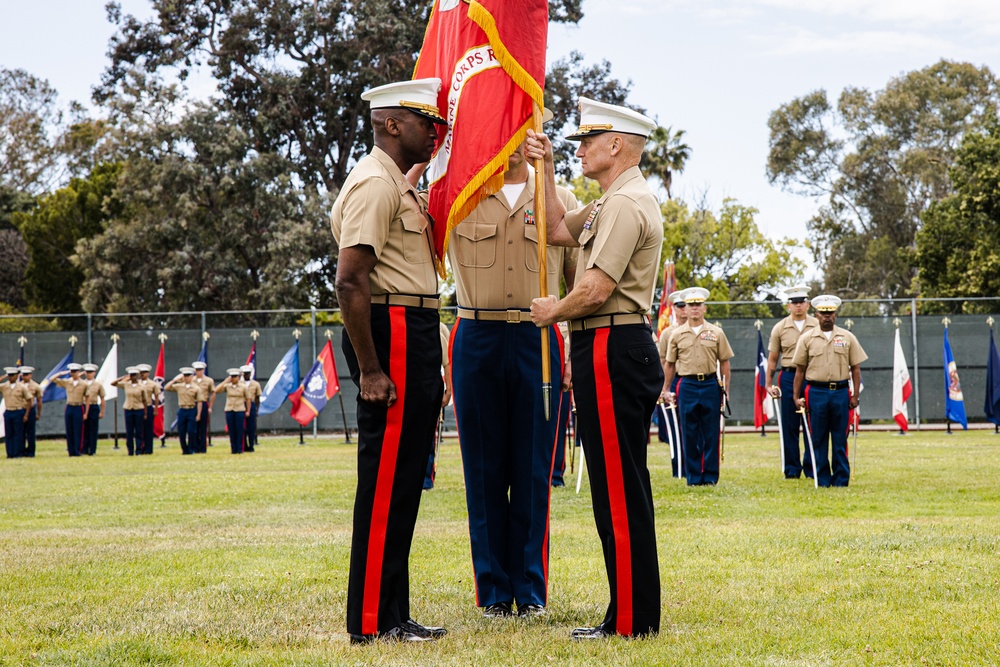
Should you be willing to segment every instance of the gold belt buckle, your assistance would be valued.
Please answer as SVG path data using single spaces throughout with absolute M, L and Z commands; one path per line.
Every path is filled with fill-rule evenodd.
M 521 311 L 514 309 L 508 309 L 506 312 L 506 323 L 520 323 Z
M 697 375 L 697 380 L 700 381 L 704 381 L 705 379 L 705 374 L 700 373 L 698 374 Z
M 834 391 L 832 390 L 837 390 L 838 386 L 837 387 L 838 383 L 834 382 L 830 382 L 829 385 L 829 390 Z

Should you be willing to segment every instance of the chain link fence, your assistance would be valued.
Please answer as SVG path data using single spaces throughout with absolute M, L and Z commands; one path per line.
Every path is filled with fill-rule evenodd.
M 341 348 L 343 330 L 337 310 L 291 309 L 285 310 L 251 311 L 0 316 L 0 360 L 4 365 L 16 363 L 24 344 L 24 363 L 35 367 L 38 382 L 66 355 L 74 338 L 74 361 L 102 364 L 117 337 L 119 370 L 144 362 L 155 367 L 162 338 L 167 379 L 197 358 L 207 335 L 209 375 L 222 379 L 227 368 L 245 364 L 255 339 L 257 346 L 257 378 L 263 386 L 288 349 L 299 340 L 300 378 L 305 376 L 328 337 L 332 340 L 342 394 L 332 400 L 306 432 L 354 432 L 357 390 L 351 380 Z M 894 332 L 898 326 L 914 389 L 908 405 L 910 420 L 917 425 L 944 422 L 945 375 L 942 352 L 944 320 L 948 321 L 950 342 L 957 363 L 969 422 L 984 422 L 986 363 L 991 331 L 990 314 L 1000 322 L 1000 299 L 951 299 L 845 300 L 836 323 L 854 332 L 870 358 L 863 365 L 862 422 L 890 422 Z M 765 348 L 771 328 L 785 313 L 780 301 L 760 302 L 726 302 L 710 304 L 706 319 L 723 327 L 736 355 L 732 361 L 731 424 L 752 425 L 758 324 Z M 259 418 L 260 433 L 299 433 L 287 404 L 276 412 Z M 39 437 L 57 437 L 63 435 L 63 402 L 46 403 L 38 429 Z M 109 406 L 100 428 L 102 438 L 125 432 L 120 400 Z M 176 414 L 176 395 L 167 393 L 165 424 L 170 426 Z M 225 419 L 217 413 L 212 420 L 213 433 L 223 433 Z M 442 320 L 449 324 L 455 320 L 454 308 L 442 308 Z M 445 428 L 454 429 L 454 415 L 446 409 Z

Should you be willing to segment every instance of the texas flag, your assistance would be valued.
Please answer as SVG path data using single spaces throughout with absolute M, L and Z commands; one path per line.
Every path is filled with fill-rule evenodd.
M 773 415 L 773 404 L 770 396 L 766 391 L 767 356 L 764 347 L 760 330 L 758 330 L 757 351 L 757 363 L 755 369 L 754 408 L 754 428 L 761 428 Z
M 912 393 L 912 386 L 906 360 L 901 345 L 898 327 L 895 332 L 893 371 L 892 404 L 892 415 L 902 431 L 908 431 L 908 413 L 907 402 Z
M 323 409 L 327 403 L 340 389 L 339 381 L 336 370 L 332 340 L 328 340 L 299 388 L 287 397 L 292 404 L 291 416 L 299 423 L 304 426 L 311 422 Z
M 428 210 L 435 222 L 434 235 L 438 258 L 444 258 L 450 231 L 486 197 L 501 189 L 508 159 L 524 139 L 533 122 L 533 102 L 542 108 L 548 23 L 548 4 L 546 0 L 435 0 L 414 74 L 414 79 L 438 78 L 443 82 L 437 103 L 448 123 L 448 130 L 441 133 L 426 173 L 430 183 Z

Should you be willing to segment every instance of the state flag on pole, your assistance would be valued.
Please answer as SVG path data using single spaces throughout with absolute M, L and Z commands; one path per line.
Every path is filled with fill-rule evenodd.
M 164 405 L 162 401 L 156 406 L 154 412 L 153 431 L 155 438 L 163 438 L 165 434 L 164 423 Z M 154 372 L 154 382 L 158 383 L 162 389 L 165 379 L 164 342 L 161 341 L 161 345 L 158 358 Z
M 118 365 L 117 342 L 115 342 L 112 347 L 94 379 L 105 387 L 105 399 L 109 401 L 117 398 L 118 394 L 118 387 L 110 384 L 119 377 L 118 370 Z
M 251 350 L 249 354 L 245 365 L 252 366 L 251 376 L 251 380 L 256 379 L 256 355 L 257 351 L 256 346 L 256 341 L 254 341 Z
M 300 385 L 299 364 L 299 343 L 297 339 L 293 346 L 288 350 L 270 376 L 262 391 L 258 415 L 264 415 L 275 412 L 284 402 L 293 391 Z
M 323 409 L 327 403 L 340 389 L 335 363 L 332 340 L 328 340 L 299 388 L 287 397 L 292 404 L 291 416 L 299 423 L 304 426 L 311 422 Z
M 987 364 L 986 386 L 985 415 L 988 421 L 1000 426 L 1000 357 L 993 336 L 993 331 L 991 326 L 989 352 Z
M 907 402 L 912 393 L 912 386 L 907 364 L 901 345 L 898 327 L 895 331 L 893 370 L 892 403 L 892 415 L 902 431 L 908 431 L 908 411 Z
M 767 356 L 764 347 L 760 330 L 757 331 L 757 363 L 755 369 L 754 408 L 754 428 L 761 428 L 773 415 L 773 407 L 770 395 L 766 391 Z
M 40 385 L 43 391 L 42 403 L 66 399 L 66 390 L 52 382 L 52 377 L 57 374 L 68 369 L 69 364 L 73 362 L 73 358 L 75 346 L 71 344 L 71 348 L 67 355 L 52 368 L 46 375 Z
M 440 134 L 426 173 L 430 184 L 428 211 L 435 221 L 434 238 L 441 271 L 451 229 L 469 215 L 484 198 L 500 190 L 508 159 L 523 140 L 532 123 L 534 101 L 542 108 L 548 21 L 548 4 L 545 0 L 435 0 L 414 73 L 414 79 L 437 77 L 443 81 L 437 105 L 448 122 L 448 129 Z
M 948 421 L 961 424 L 966 431 L 968 427 L 967 417 L 964 406 L 964 399 L 956 363 L 954 359 L 949 339 L 948 328 L 944 327 L 943 352 L 945 395 L 945 416 Z

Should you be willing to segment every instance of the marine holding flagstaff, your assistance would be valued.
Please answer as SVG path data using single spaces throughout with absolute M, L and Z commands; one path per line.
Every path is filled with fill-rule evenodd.
M 719 481 L 721 452 L 722 423 L 720 412 L 726 399 L 731 377 L 730 360 L 734 355 L 727 338 L 721 328 L 704 321 L 709 290 L 699 287 L 685 289 L 678 298 L 686 303 L 687 322 L 672 332 L 668 345 L 663 396 L 668 404 L 676 403 L 683 430 L 682 435 L 687 485 L 714 485 Z M 672 391 L 670 386 L 676 376 L 679 380 Z
M 800 477 L 803 471 L 808 479 L 813 477 L 809 452 L 805 447 L 800 449 L 799 443 L 802 436 L 794 392 L 795 367 L 793 363 L 793 357 L 799 338 L 819 326 L 818 320 L 808 314 L 810 305 L 807 285 L 797 285 L 783 291 L 788 300 L 789 316 L 776 323 L 772 329 L 769 340 L 765 388 L 770 395 L 780 399 L 782 445 L 784 452 L 784 475 L 786 479 L 795 479 Z M 772 380 L 780 359 L 781 367 L 776 385 Z
M 648 425 L 664 380 L 653 338 L 649 316 L 663 239 L 663 223 L 658 202 L 638 167 L 648 137 L 656 122 L 628 108 L 580 98 L 581 126 L 569 139 L 580 141 L 579 156 L 584 176 L 597 180 L 605 195 L 581 209 L 566 212 L 555 185 L 551 144 L 546 136 L 529 131 L 525 152 L 528 159 L 544 159 L 548 243 L 581 248 L 576 285 L 562 300 L 550 295 L 532 301 L 532 320 L 541 328 L 563 320 L 570 321 L 574 392 L 580 431 L 590 476 L 593 508 L 607 568 L 611 599 L 604 620 L 595 627 L 576 628 L 571 635 L 577 640 L 598 639 L 617 635 L 640 636 L 657 633 L 660 625 L 660 589 L 653 507 L 647 461 Z
M 358 162 L 344 183 L 331 212 L 331 229 L 340 249 L 336 277 L 336 291 L 346 331 L 341 343 L 353 380 L 358 387 L 358 481 L 355 503 L 347 602 L 347 628 L 353 644 L 375 640 L 430 641 L 445 634 L 445 629 L 421 626 L 410 618 L 408 560 L 424 477 L 443 394 L 435 253 L 425 203 L 403 175 L 415 165 L 429 161 L 443 120 L 436 104 L 442 81 L 430 78 L 389 84 L 366 91 L 361 97 L 370 103 L 375 148 Z
M 835 325 L 837 312 L 842 300 L 832 294 L 815 297 L 813 302 L 819 325 L 799 338 L 792 360 L 796 368 L 793 392 L 798 406 L 806 411 L 815 457 L 815 473 L 818 486 L 848 486 L 850 479 L 850 466 L 847 447 L 847 433 L 850 410 L 858 406 L 858 395 L 850 395 L 848 378 L 852 379 L 855 387 L 860 387 L 860 364 L 866 360 L 867 356 L 854 334 Z
M 447 255 L 456 281 L 458 316 L 452 335 L 452 374 L 455 410 L 464 471 L 477 606 L 489 617 L 511 616 L 513 603 L 519 616 L 543 614 L 548 591 L 549 504 L 556 432 L 562 391 L 552 392 L 547 420 L 542 389 L 541 338 L 529 311 L 533 298 L 539 295 L 540 285 L 534 173 L 525 158 L 523 141 L 508 159 L 503 188 L 482 201 L 472 213 L 454 228 Z M 578 249 L 550 245 L 546 250 L 547 295 L 559 295 L 561 277 L 565 277 L 568 290 L 573 288 Z M 568 387 L 569 375 L 563 373 L 563 341 L 557 327 L 549 326 L 549 364 Z M 559 186 L 555 193 L 567 211 L 579 207 L 573 193 Z
M 671 458 L 672 476 L 678 476 L 678 465 L 683 475 L 683 432 L 681 416 L 677 412 L 676 403 L 667 407 L 664 402 L 664 407 L 658 411 L 658 421 L 661 441 L 674 443 L 671 449 Z M 683 290 L 679 290 L 670 293 L 667 297 L 671 304 L 676 324 L 667 324 L 660 332 L 657 341 L 658 355 L 665 374 L 667 373 L 666 357 L 671 333 L 686 323 L 688 318 L 686 308 L 687 304 L 682 297 Z M 676 393 L 679 377 L 675 375 L 668 388 L 669 392 Z

